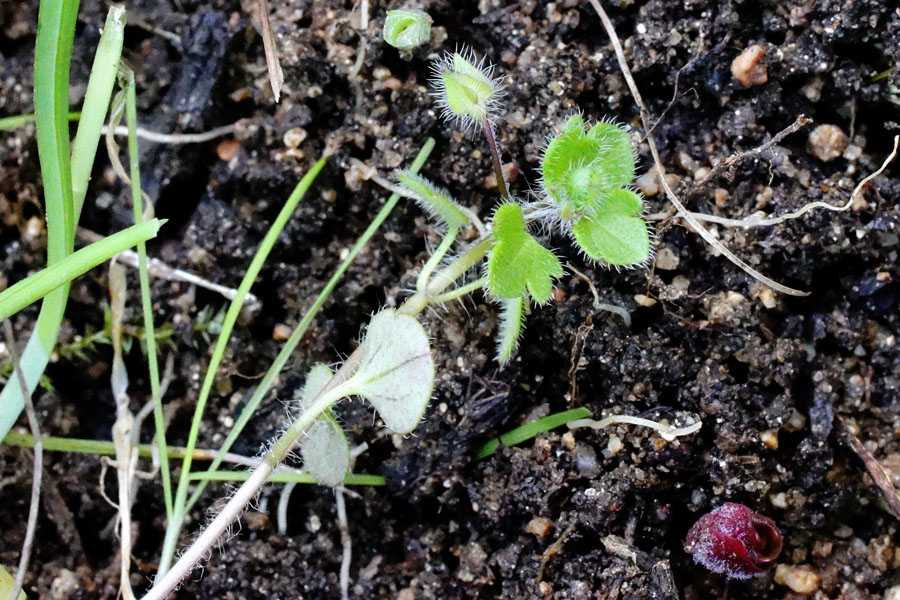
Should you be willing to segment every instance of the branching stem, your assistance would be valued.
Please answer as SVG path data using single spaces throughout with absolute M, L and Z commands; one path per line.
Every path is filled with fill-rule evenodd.
M 483 277 L 444 293 L 429 297 L 429 304 L 443 304 L 463 297 L 479 289 L 484 288 L 487 284 L 487 277 Z

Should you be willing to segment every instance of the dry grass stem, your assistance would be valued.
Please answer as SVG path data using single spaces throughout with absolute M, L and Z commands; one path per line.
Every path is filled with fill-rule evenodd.
M 34 462 L 31 495 L 25 537 L 22 548 L 14 585 L 10 592 L 9 600 L 17 600 L 24 583 L 28 568 L 34 540 L 40 503 L 40 497 L 43 468 L 43 446 L 41 440 L 40 427 L 30 393 L 24 393 L 24 405 L 27 418 L 34 441 Z M 21 369 L 12 322 L 8 319 L 4 319 L 4 325 L 7 342 L 14 367 L 15 374 L 18 379 L 21 390 L 27 390 L 24 374 Z
M 808 292 L 801 291 L 781 284 L 764 275 L 738 257 L 729 250 L 687 210 L 669 186 L 665 176 L 666 172 L 659 155 L 658 149 L 652 134 L 648 133 L 646 137 L 655 164 L 660 176 L 660 181 L 670 201 L 675 207 L 678 213 L 705 241 L 752 277 L 773 289 L 782 293 L 795 296 L 808 296 Z M 589 0 L 599 16 L 609 36 L 614 48 L 621 71 L 639 108 L 643 125 L 646 131 L 650 132 L 650 115 L 643 101 L 626 61 L 623 49 L 613 26 L 598 0 Z

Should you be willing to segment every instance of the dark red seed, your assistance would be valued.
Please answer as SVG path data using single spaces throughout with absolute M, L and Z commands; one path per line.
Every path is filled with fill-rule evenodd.
M 726 503 L 701 517 L 690 529 L 685 540 L 685 551 L 691 554 L 696 562 L 715 572 L 734 578 L 745 579 L 764 571 L 773 565 L 783 546 L 781 536 L 774 522 L 769 518 L 758 514 L 742 504 Z

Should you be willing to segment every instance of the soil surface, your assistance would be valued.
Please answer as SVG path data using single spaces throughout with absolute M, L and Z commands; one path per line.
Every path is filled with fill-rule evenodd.
M 433 400 L 423 423 L 410 437 L 391 436 L 359 401 L 338 410 L 352 442 L 370 444 L 354 471 L 386 475 L 387 487 L 357 488 L 347 504 L 353 544 L 351 598 L 427 599 L 488 598 L 792 598 L 798 595 L 849 600 L 900 596 L 899 525 L 848 439 L 855 435 L 900 486 L 900 166 L 891 165 L 846 212 L 816 211 L 772 228 L 710 228 L 739 257 L 779 282 L 810 292 L 806 298 L 774 294 L 716 253 L 677 219 L 658 188 L 639 116 L 602 25 L 587 2 L 420 1 L 435 21 L 432 43 L 403 56 L 380 39 L 385 12 L 399 3 L 368 2 L 368 29 L 361 30 L 361 7 L 350 0 L 269 0 L 285 81 L 278 104 L 268 85 L 261 39 L 248 14 L 255 2 L 139 1 L 130 3 L 124 58 L 136 71 L 141 123 L 160 132 L 196 132 L 239 121 L 234 135 L 202 144 L 172 146 L 141 142 L 144 185 L 166 225 L 150 252 L 167 263 L 229 287 L 237 285 L 264 233 L 299 178 L 329 146 L 339 148 L 279 240 L 253 290 L 262 303 L 236 329 L 201 430 L 200 447 L 217 448 L 281 344 L 283 328 L 293 326 L 387 197 L 358 160 L 385 176 L 409 162 L 429 135 L 438 143 L 423 172 L 486 218 L 498 201 L 485 141 L 441 122 L 427 88 L 430 60 L 465 43 L 494 63 L 507 88 L 498 133 L 515 195 L 534 189 L 544 139 L 574 110 L 632 126 L 648 213 L 667 217 L 656 223 L 656 257 L 649 269 L 616 271 L 589 264 L 561 237 L 550 240 L 560 256 L 592 280 L 601 301 L 625 308 L 632 324 L 597 308 L 586 280 L 567 274 L 549 305 L 532 310 L 517 358 L 502 370 L 494 360 L 498 307 L 480 297 L 425 316 L 439 373 Z M 732 218 L 791 212 L 814 200 L 842 206 L 859 180 L 879 167 L 900 127 L 900 10 L 886 0 L 668 2 L 619 0 L 607 6 L 648 109 L 670 182 L 691 210 Z M 278 534 L 274 514 L 283 486 L 269 485 L 242 526 L 178 592 L 178 598 L 337 598 L 341 547 L 332 490 L 307 486 L 293 490 L 286 534 Z M 252 456 L 285 425 L 286 407 L 313 362 L 331 363 L 352 351 L 371 312 L 403 301 L 438 232 L 412 203 L 400 205 L 344 277 L 234 451 Z M 119 581 L 115 511 L 100 495 L 101 464 L 97 457 L 50 452 L 46 460 L 41 519 L 26 590 L 34 598 L 115 598 Z M 112 351 L 106 343 L 79 343 L 104 327 L 105 269 L 99 269 L 73 284 L 58 360 L 46 371 L 53 390 L 36 396 L 45 434 L 108 440 L 115 413 L 109 382 Z M 173 357 L 168 443 L 183 446 L 224 298 L 212 292 L 159 278 L 153 282 L 156 323 L 170 334 L 161 353 Z M 0 282 L 11 284 L 43 265 L 46 243 L 34 127 L 0 134 Z M 727 501 L 745 504 L 776 521 L 785 543 L 776 568 L 744 582 L 709 573 L 682 550 L 685 533 L 698 517 Z M 486 440 L 534 418 L 580 405 L 598 417 L 616 413 L 673 421 L 692 415 L 704 423 L 700 432 L 669 443 L 648 429 L 620 425 L 603 431 L 559 429 L 476 462 L 473 455 Z M 32 111 L 32 64 L 38 2 L 11 0 L 0 6 L 0 117 Z M 0 563 L 10 569 L 18 562 L 30 490 L 32 451 L 3 446 L 0 456 Z M 159 479 L 141 482 L 135 505 L 134 584 L 140 589 L 154 573 L 165 524 Z M 101 147 L 82 224 L 105 236 L 131 223 L 128 196 Z M 71 105 L 79 107 L 106 4 L 82 1 L 72 68 Z M 706 180 L 716 162 L 769 141 L 802 114 L 815 121 L 761 152 Z M 148 398 L 145 361 L 136 342 L 127 357 L 135 410 Z M 226 487 L 212 485 L 185 528 L 186 542 Z M 128 328 L 138 336 L 141 320 L 136 274 L 129 274 Z M 24 341 L 38 310 L 33 306 L 15 317 L 16 334 Z M 116 481 L 112 470 L 103 481 L 110 496 Z

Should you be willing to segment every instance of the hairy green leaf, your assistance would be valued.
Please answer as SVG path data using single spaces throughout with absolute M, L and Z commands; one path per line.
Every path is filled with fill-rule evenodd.
M 629 266 L 641 263 L 648 259 L 650 250 L 650 240 L 646 222 L 639 216 L 642 208 L 641 197 L 628 189 L 618 189 L 609 194 L 592 216 L 586 216 L 576 222 L 572 229 L 576 242 L 590 258 L 614 266 Z
M 536 302 L 543 303 L 549 300 L 553 289 L 553 280 L 561 277 L 563 273 L 562 266 L 556 256 L 549 250 L 540 245 L 527 231 L 521 207 L 517 204 L 508 203 L 500 206 L 494 214 L 492 233 L 497 240 L 488 259 L 488 286 L 490 293 L 499 298 L 518 298 L 523 296 L 527 291 Z
M 573 205 L 579 217 L 595 211 L 609 193 L 630 183 L 634 176 L 634 157 L 629 136 L 624 129 L 608 122 L 599 123 L 588 129 L 581 115 L 574 115 L 567 120 L 560 133 L 549 141 L 541 166 L 544 188 L 549 197 L 558 203 Z
M 405 170 L 397 171 L 396 176 L 401 186 L 416 197 L 417 203 L 423 211 L 446 224 L 451 229 L 456 229 L 462 227 L 468 223 L 468 217 L 458 206 L 447 191 L 436 186 L 421 175 Z
M 498 361 L 502 364 L 507 363 L 515 352 L 524 327 L 524 305 L 525 299 L 522 295 L 517 298 L 502 299 L 503 309 L 501 313 L 501 318 L 497 356 Z

